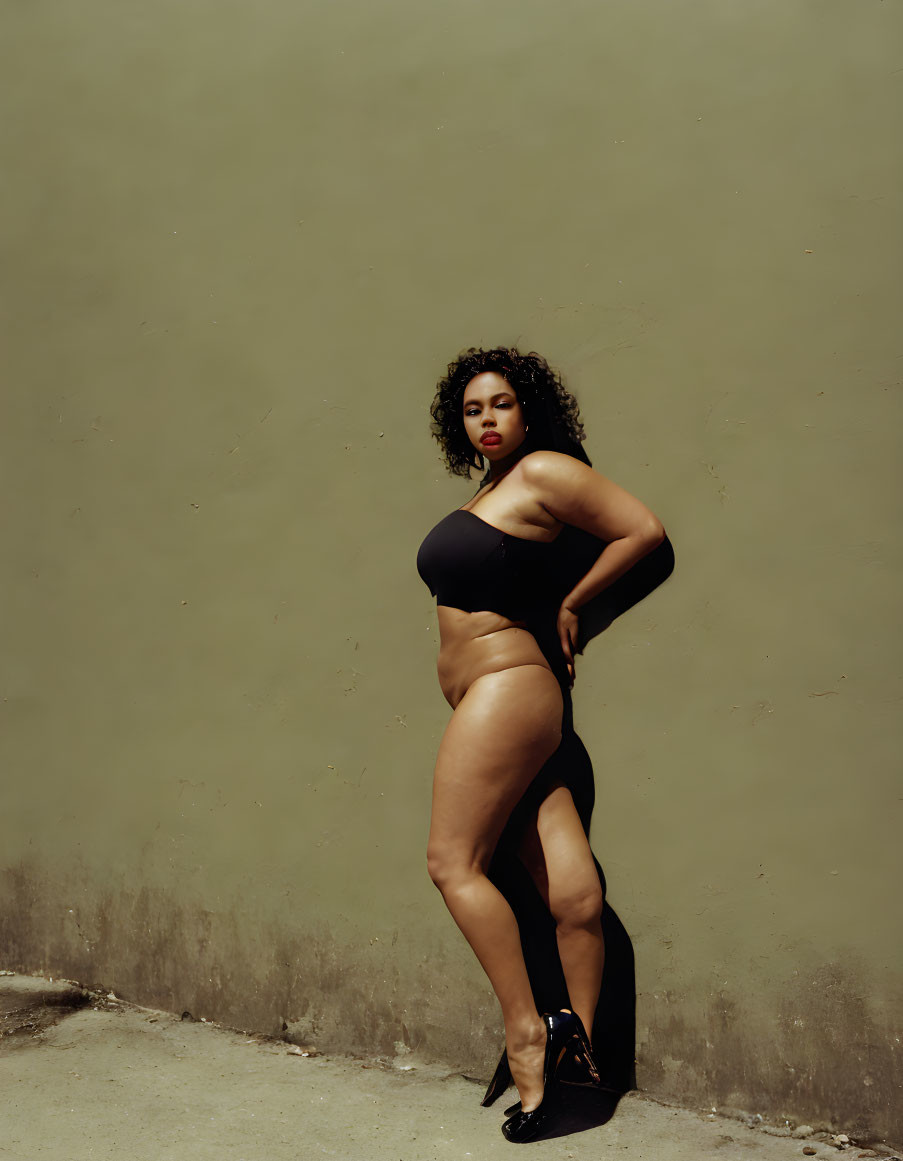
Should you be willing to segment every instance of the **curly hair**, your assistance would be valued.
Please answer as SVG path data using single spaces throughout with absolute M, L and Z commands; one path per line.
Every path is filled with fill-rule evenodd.
M 472 446 L 465 432 L 462 410 L 462 398 L 465 387 L 478 374 L 491 370 L 503 377 L 513 389 L 521 405 L 529 431 L 527 436 L 528 450 L 546 449 L 562 452 L 589 464 L 589 459 L 581 445 L 585 437 L 576 399 L 563 385 L 560 375 L 536 352 L 522 354 L 515 348 L 496 347 L 491 349 L 470 348 L 449 364 L 446 376 L 440 380 L 430 410 L 432 435 L 439 442 L 449 474 L 470 477 L 471 468 L 483 468 L 483 456 Z

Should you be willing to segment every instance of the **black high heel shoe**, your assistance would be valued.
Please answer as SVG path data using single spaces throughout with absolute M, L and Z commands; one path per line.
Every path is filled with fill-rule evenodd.
M 491 1106 L 513 1083 L 506 1050 L 504 1050 L 484 1096 L 481 1102 L 481 1106 L 486 1107 Z M 507 1109 L 505 1115 L 509 1115 Z
M 572 1037 L 561 1060 L 558 1073 L 558 1080 L 561 1084 L 592 1089 L 604 1093 L 622 1095 L 623 1091 L 603 1081 L 596 1065 L 585 1029 L 579 1017 L 574 1013 L 574 1028 Z M 509 1117 L 521 1108 L 521 1102 L 517 1101 L 504 1110 L 504 1116 Z M 494 1100 L 505 1089 L 500 1089 L 492 1096 Z M 510 1072 L 509 1068 L 508 1073 L 510 1084 Z
M 594 1059 L 587 1034 L 580 1018 L 574 1012 L 574 1028 L 572 1041 L 569 1043 L 559 1071 L 559 1080 L 563 1084 L 594 1089 L 600 1092 L 617 1093 L 621 1091 L 604 1082 L 601 1078 L 600 1073 Z
M 601 1083 L 600 1076 L 594 1060 L 585 1028 L 579 1016 L 575 1013 L 572 1039 L 569 1043 L 560 1070 L 560 1081 L 565 1084 L 589 1087 L 599 1087 Z
M 533 1140 L 545 1127 L 557 1103 L 558 1075 L 560 1064 L 575 1033 L 574 1013 L 564 1010 L 553 1014 L 544 1014 L 542 1018 L 546 1029 L 546 1041 L 543 1070 L 543 1096 L 538 1108 L 525 1112 L 520 1108 L 502 1124 L 501 1130 L 506 1139 L 515 1143 L 523 1143 Z

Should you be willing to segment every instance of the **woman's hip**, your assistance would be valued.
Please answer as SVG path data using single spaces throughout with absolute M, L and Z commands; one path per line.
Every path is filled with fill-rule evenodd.
M 517 762 L 520 756 L 529 755 L 531 764 L 543 753 L 542 762 L 556 750 L 561 738 L 564 698 L 559 684 L 546 662 L 527 661 L 475 676 L 470 682 L 457 703 L 447 730 L 457 737 L 467 737 L 468 745 L 476 751 L 486 748 Z

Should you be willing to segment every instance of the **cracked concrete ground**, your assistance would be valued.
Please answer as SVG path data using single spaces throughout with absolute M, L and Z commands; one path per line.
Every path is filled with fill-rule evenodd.
M 854 1145 L 840 1149 L 816 1133 L 804 1140 L 772 1135 L 737 1121 L 658 1104 L 636 1092 L 623 1097 L 604 1124 L 594 1104 L 591 1117 L 579 1100 L 558 1127 L 567 1134 L 517 1147 L 500 1135 L 502 1100 L 493 1109 L 480 1108 L 481 1087 L 461 1076 L 423 1065 L 402 1071 L 359 1060 L 302 1055 L 290 1045 L 92 995 L 76 987 L 15 976 L 0 980 L 0 1161 L 305 1161 L 327 1157 L 351 1161 L 491 1161 L 518 1155 L 556 1161 L 582 1161 L 624 1157 L 639 1161 L 788 1161 L 805 1156 L 820 1158 L 891 1156 Z

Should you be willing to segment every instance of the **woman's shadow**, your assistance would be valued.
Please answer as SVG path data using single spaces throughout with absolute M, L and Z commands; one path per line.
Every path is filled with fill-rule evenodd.
M 621 1094 L 635 1088 L 636 1015 L 635 963 L 631 939 L 607 897 L 601 918 L 605 951 L 603 981 L 591 1035 L 595 1058 L 604 1088 L 598 1090 L 562 1085 L 562 1111 L 543 1136 L 558 1136 L 602 1125 L 612 1117 Z M 570 1006 L 563 972 L 556 952 L 555 924 L 525 868 L 516 860 L 499 858 L 493 868 L 495 881 L 514 907 L 520 926 L 523 949 L 538 1010 L 551 1011 Z M 586 645 L 661 584 L 673 571 L 676 557 L 667 535 L 661 544 L 595 598 L 582 607 L 579 614 L 577 651 L 582 653 Z M 562 579 L 566 592 L 591 568 L 605 544 L 597 538 L 569 525 L 562 530 Z M 574 763 L 588 770 L 584 797 L 579 778 L 573 787 L 575 803 L 587 830 L 594 799 L 592 768 L 582 743 L 575 737 Z M 606 881 L 600 864 L 595 862 L 604 891 Z
M 614 620 L 650 594 L 670 576 L 675 567 L 675 554 L 670 540 L 666 535 L 662 543 L 619 578 L 579 610 L 578 633 L 578 652 L 582 653 L 586 644 L 610 626 Z M 574 569 L 578 577 L 588 571 L 604 546 L 603 542 L 580 529 L 565 525 L 558 540 L 563 539 L 563 550 L 568 570 Z
M 636 1004 L 634 954 L 630 937 L 613 908 L 606 900 L 602 923 L 606 951 L 603 983 L 592 1036 L 597 1062 L 604 1082 L 621 1094 L 636 1087 L 635 1060 L 636 1042 L 635 1014 Z M 582 653 L 587 644 L 611 625 L 616 619 L 650 594 L 670 576 L 675 567 L 675 554 L 667 534 L 661 544 L 582 608 L 579 614 L 577 651 Z M 564 552 L 583 576 L 601 551 L 600 541 L 579 529 L 568 527 L 562 531 L 569 538 Z M 569 1104 L 571 1113 L 579 1119 L 591 1119 L 587 1127 L 607 1121 L 614 1111 L 618 1098 L 602 1094 L 597 1104 L 576 1089 Z

